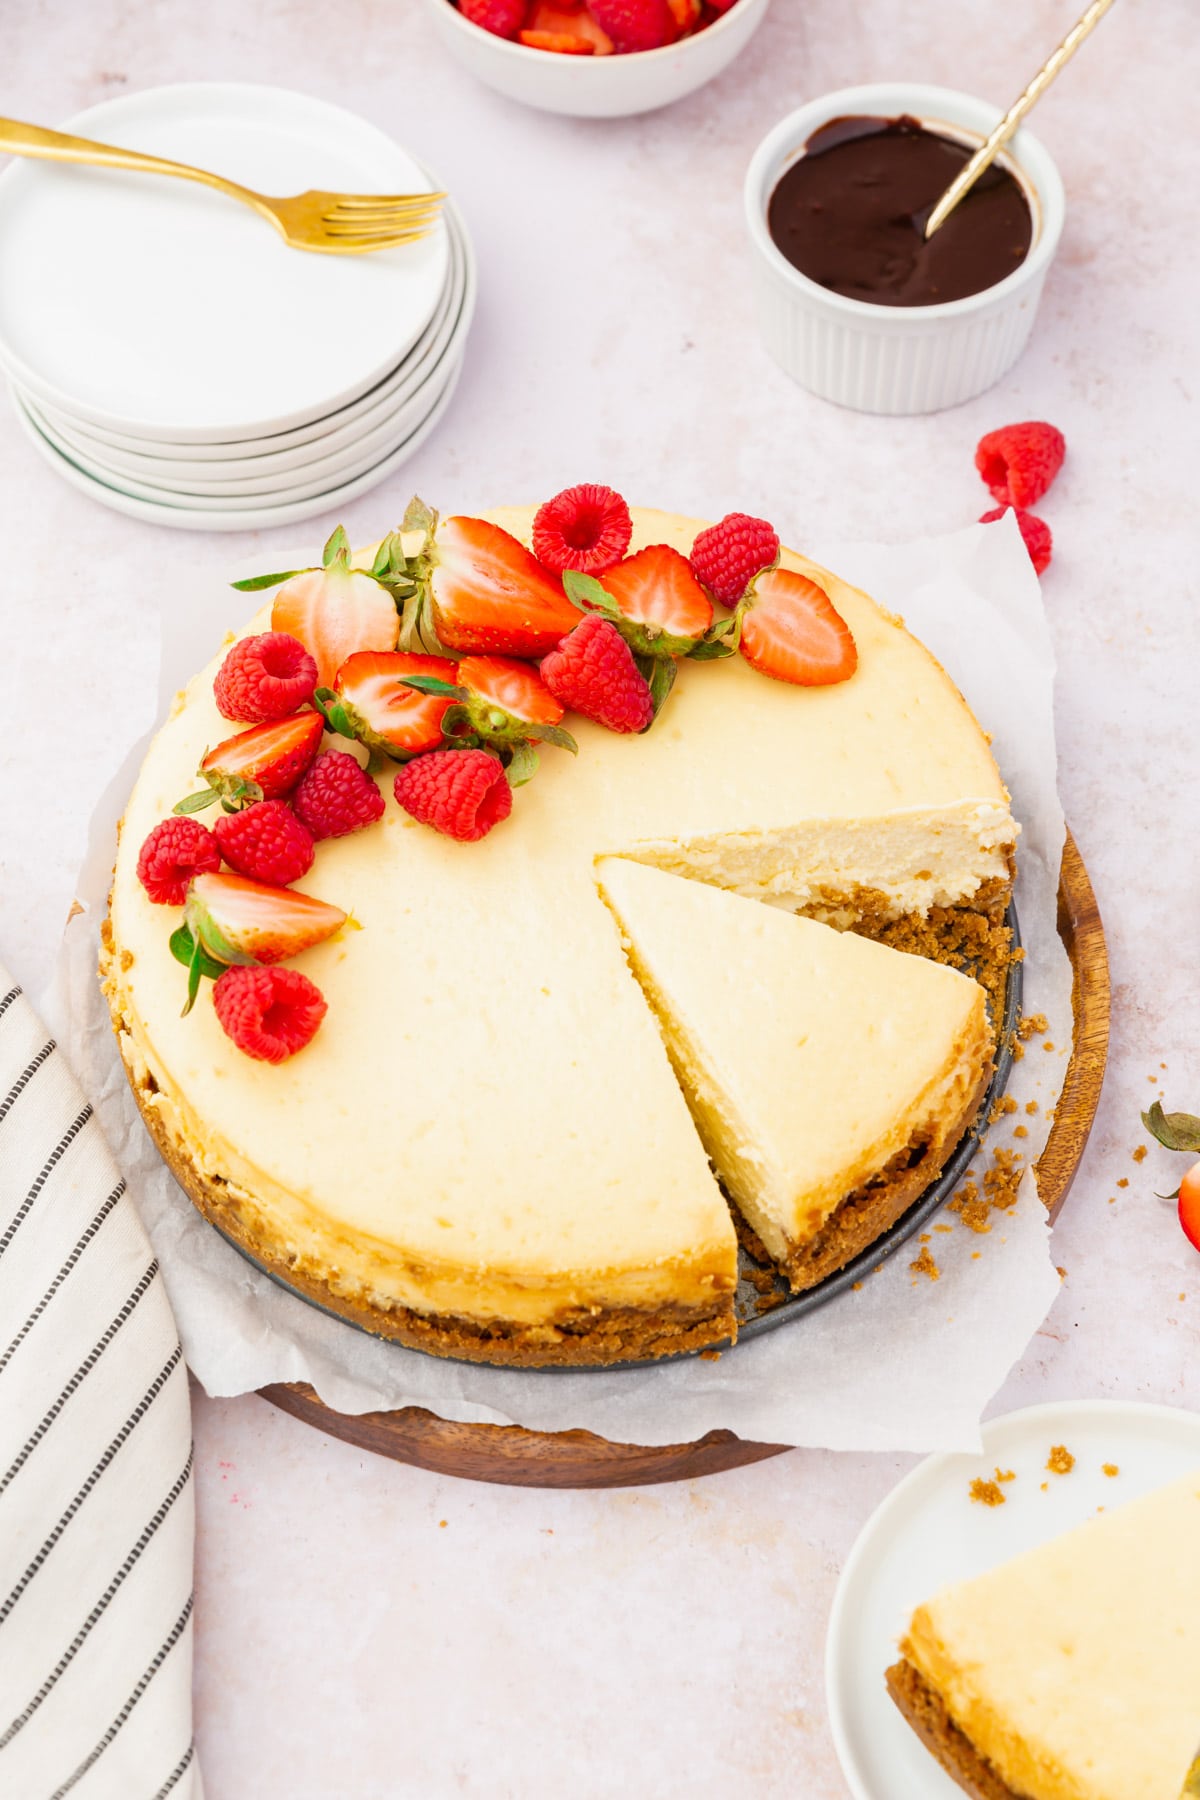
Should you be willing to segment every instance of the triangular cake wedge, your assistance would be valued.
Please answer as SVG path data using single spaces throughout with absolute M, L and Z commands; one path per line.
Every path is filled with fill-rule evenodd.
M 966 1793 L 978 1800 L 1172 1800 L 1196 1790 L 1185 1785 L 1200 1727 L 1200 1487 L 1200 1472 L 1110 1511 L 971 1580 L 950 1586 L 916 1610 L 901 1646 L 902 1659 L 887 1672 L 888 1689 L 913 1729 Z
M 728 1193 L 767 1252 L 797 1289 L 808 1288 L 848 1261 L 899 1216 L 939 1172 L 977 1110 L 990 1070 L 991 1039 L 982 988 L 953 969 L 721 889 L 615 856 L 597 861 L 597 883 L 619 926 L 629 962 L 652 1007 L 706 1149 Z

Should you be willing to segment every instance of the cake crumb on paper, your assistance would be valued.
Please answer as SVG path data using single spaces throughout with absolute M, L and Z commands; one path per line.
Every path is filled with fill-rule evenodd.
M 1065 1280 L 1067 1277 L 1067 1271 L 1065 1267 L 1058 1265 L 1056 1267 L 1056 1271 L 1061 1279 Z
M 715 1349 L 707 1349 L 699 1353 L 699 1359 L 708 1362 L 715 1362 L 721 1359 L 722 1352 Z
M 852 1291 L 859 1292 L 863 1287 L 864 1283 L 860 1280 L 852 1283 Z
M 1064 1475 L 1070 1473 L 1075 1465 L 1075 1456 L 1063 1445 L 1056 1445 L 1051 1448 L 1046 1466 L 1047 1470 L 1055 1474 Z
M 1114 1478 L 1120 1473 L 1119 1465 L 1112 1463 L 1104 1463 L 1102 1466 L 1102 1473 L 1109 1478 Z
M 1117 1180 L 1116 1186 L 1123 1189 L 1129 1186 L 1129 1177 L 1122 1177 Z
M 1014 1127 L 1013 1134 L 1014 1138 L 1022 1139 L 1028 1137 L 1028 1128 L 1023 1125 L 1018 1125 Z
M 970 1482 L 969 1493 L 970 1501 L 990 1507 L 996 1507 L 1006 1503 L 1006 1496 L 996 1481 L 976 1477 Z
M 1132 1160 L 1139 1164 L 1144 1161 L 1148 1153 L 1148 1147 L 1144 1144 L 1140 1144 L 1131 1152 Z
M 934 1227 L 935 1231 L 942 1234 L 952 1233 L 954 1229 L 952 1225 L 944 1223 L 937 1223 Z
M 998 1466 L 994 1471 L 994 1478 L 997 1483 L 1004 1484 L 1010 1483 L 1016 1479 L 1016 1470 L 1001 1470 Z
M 1022 1041 L 1028 1040 L 1032 1035 L 1045 1033 L 1048 1029 L 1048 1019 L 1044 1013 L 1024 1014 L 1017 1025 L 1017 1034 Z
M 914 1273 L 927 1276 L 932 1282 L 940 1279 L 941 1271 L 931 1255 L 926 1245 L 915 1260 L 910 1263 L 909 1267 Z
M 1025 1110 L 1027 1114 L 1032 1115 L 1036 1114 L 1039 1110 L 1039 1104 L 1036 1100 L 1032 1099 L 1026 1103 Z

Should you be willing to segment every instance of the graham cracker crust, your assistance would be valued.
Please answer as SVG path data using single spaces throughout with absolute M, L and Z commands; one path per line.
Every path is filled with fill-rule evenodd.
M 911 1663 L 903 1658 L 885 1672 L 888 1692 L 905 1719 L 940 1765 L 972 1800 L 1028 1800 L 1014 1792 L 987 1761 L 981 1756 L 951 1718 L 940 1698 Z

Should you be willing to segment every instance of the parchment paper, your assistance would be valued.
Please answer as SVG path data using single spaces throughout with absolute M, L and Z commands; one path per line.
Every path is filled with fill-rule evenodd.
M 947 1212 L 950 1233 L 929 1232 L 938 1280 L 910 1269 L 920 1245 L 899 1252 L 861 1287 L 816 1312 L 706 1362 L 692 1357 L 646 1370 L 506 1371 L 440 1360 L 372 1338 L 288 1295 L 249 1265 L 204 1222 L 161 1163 L 128 1091 L 94 972 L 118 820 L 144 751 L 138 743 L 97 809 L 78 895 L 84 909 L 66 929 L 58 1007 L 69 1055 L 94 1104 L 153 1240 L 176 1313 L 188 1363 L 210 1394 L 231 1396 L 277 1381 L 309 1380 L 328 1404 L 347 1412 L 421 1404 L 452 1420 L 518 1423 L 542 1431 L 584 1427 L 618 1440 L 657 1444 L 690 1439 L 716 1427 L 761 1440 L 842 1449 L 977 1450 L 979 1415 L 1044 1318 L 1060 1284 L 1049 1251 L 1049 1230 L 1030 1175 L 1023 1181 L 1017 1205 L 978 1235 Z M 1055 929 L 1057 880 L 1065 825 L 1056 794 L 1052 701 L 1054 664 L 1039 587 L 1011 516 L 996 524 L 897 547 L 815 545 L 812 554 L 904 617 L 950 672 L 989 732 L 1021 826 L 1017 903 L 1026 947 L 1024 1010 L 1045 1013 L 1050 1028 L 1015 1066 L 1009 1088 L 1020 1110 L 993 1126 L 986 1148 L 1005 1142 L 1016 1124 L 1029 1132 L 1015 1146 L 1030 1163 L 1044 1141 L 1071 1042 L 1071 970 Z M 162 620 L 162 706 L 253 608 L 251 602 L 219 585 L 192 594 L 175 583 Z

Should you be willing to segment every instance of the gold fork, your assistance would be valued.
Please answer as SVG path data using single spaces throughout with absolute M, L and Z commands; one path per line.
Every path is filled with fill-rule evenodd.
M 408 195 L 359 195 L 315 190 L 282 199 L 263 195 L 211 172 L 157 156 L 87 140 L 7 118 L 0 118 L 0 152 L 64 162 L 85 163 L 177 177 L 207 185 L 250 206 L 273 224 L 291 248 L 335 254 L 360 254 L 405 244 L 427 235 L 437 222 L 444 192 Z

